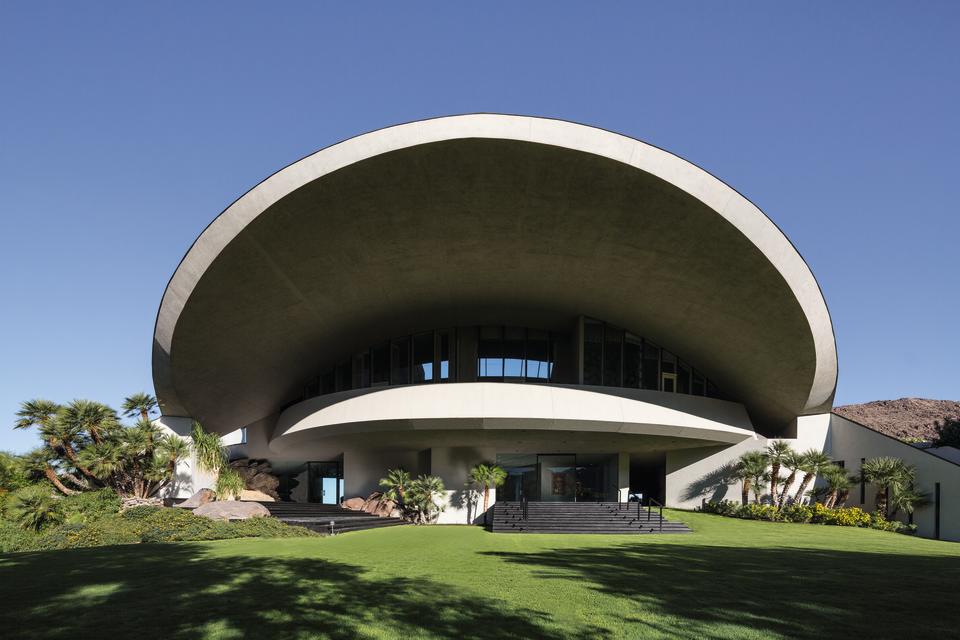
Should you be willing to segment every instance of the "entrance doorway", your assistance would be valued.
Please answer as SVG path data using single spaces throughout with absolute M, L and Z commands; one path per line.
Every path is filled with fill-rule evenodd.
M 616 501 L 618 497 L 618 475 L 617 454 L 499 454 L 496 463 L 507 472 L 507 479 L 497 493 L 498 499 L 508 501 L 520 501 L 524 500 L 549 502 L 604 501 Z
M 340 503 L 343 492 L 342 468 L 339 461 L 330 462 L 307 462 L 308 482 L 308 502 L 334 505 Z

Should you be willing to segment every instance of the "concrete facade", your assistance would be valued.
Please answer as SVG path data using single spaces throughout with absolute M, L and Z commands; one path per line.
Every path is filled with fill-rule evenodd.
M 813 274 L 791 243 L 765 214 L 731 187 L 678 156 L 622 135 L 569 122 L 519 116 L 476 114 L 414 122 L 364 134 L 319 151 L 270 176 L 223 211 L 196 240 L 171 278 L 160 305 L 154 336 L 153 375 L 164 427 L 185 436 L 194 418 L 224 436 L 244 427 L 246 442 L 228 441 L 233 457 L 268 458 L 283 478 L 281 494 L 292 500 L 309 500 L 312 464 L 338 466 L 344 497 L 367 496 L 391 467 L 442 477 L 448 491 L 441 522 L 473 524 L 483 518 L 478 491 L 466 485 L 471 466 L 504 458 L 515 461 L 512 491 L 556 500 L 588 495 L 624 501 L 637 492 L 688 509 L 707 499 L 739 498 L 739 487 L 720 481 L 717 471 L 746 450 L 764 448 L 771 438 L 787 439 L 798 449 L 817 448 L 843 460 L 895 451 L 922 469 L 924 481 L 954 482 L 957 465 L 895 442 L 880 440 L 830 415 L 836 383 L 837 356 L 829 313 Z M 181 496 L 210 482 L 185 461 L 171 492 Z M 940 534 L 960 527 L 957 514 L 941 505 Z M 918 513 L 922 534 L 934 531 L 932 516 Z

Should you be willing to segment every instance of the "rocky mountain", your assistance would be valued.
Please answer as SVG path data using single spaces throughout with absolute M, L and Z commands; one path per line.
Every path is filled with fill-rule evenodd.
M 935 423 L 948 418 L 960 418 L 960 402 L 955 401 L 914 398 L 902 398 L 895 400 L 885 400 L 835 407 L 833 411 L 841 416 L 862 424 L 882 433 L 901 439 L 914 439 L 933 440 L 936 436 Z

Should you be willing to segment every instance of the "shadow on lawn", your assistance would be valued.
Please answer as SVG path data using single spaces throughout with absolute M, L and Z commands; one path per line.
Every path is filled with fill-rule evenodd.
M 137 545 L 116 547 L 0 556 L 0 586 L 3 600 L 0 623 L 4 638 L 197 638 L 208 636 L 227 638 L 308 638 L 419 637 L 430 636 L 468 640 L 505 640 L 515 638 L 600 638 L 606 632 L 592 627 L 575 630 L 555 628 L 544 613 L 515 609 L 498 601 L 460 592 L 450 586 L 421 579 L 368 577 L 364 568 L 317 559 L 233 555 L 219 558 L 201 545 Z
M 788 548 L 773 549 L 700 546 L 647 543 L 617 545 L 612 547 L 560 549 L 541 552 L 484 552 L 488 556 L 534 568 L 536 575 L 545 579 L 582 580 L 601 593 L 628 599 L 623 618 L 631 628 L 630 635 L 696 639 L 738 637 L 768 637 L 775 634 L 790 638 L 891 638 L 895 637 L 960 638 L 954 593 L 960 577 L 960 557 L 913 556 L 849 551 Z M 682 621 L 664 624 L 663 615 L 674 616 Z M 654 614 L 641 620 L 638 611 Z

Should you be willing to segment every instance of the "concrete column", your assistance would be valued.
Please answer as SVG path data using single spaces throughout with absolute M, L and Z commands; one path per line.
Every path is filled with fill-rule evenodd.
M 618 500 L 621 502 L 626 502 L 629 500 L 630 480 L 630 454 L 625 452 L 618 452 Z

